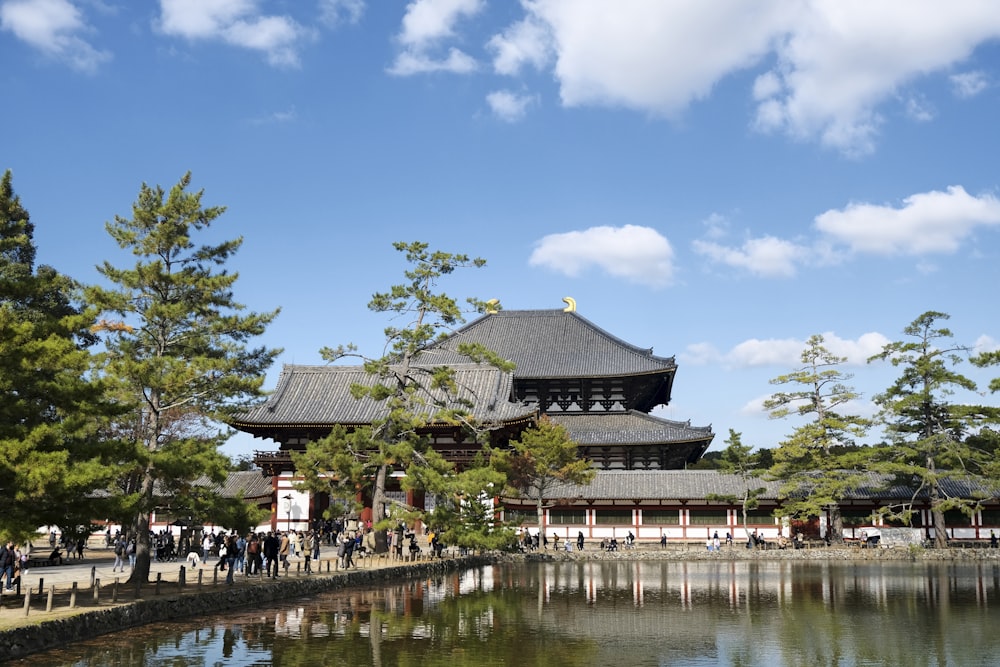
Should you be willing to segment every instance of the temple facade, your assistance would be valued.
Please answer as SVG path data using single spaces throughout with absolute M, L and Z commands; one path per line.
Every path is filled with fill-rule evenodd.
M 599 470 L 641 475 L 651 471 L 679 470 L 699 459 L 715 437 L 710 427 L 664 419 L 650 413 L 656 408 L 670 403 L 677 366 L 673 357 L 654 355 L 653 350 L 629 344 L 577 314 L 571 298 L 569 308 L 549 310 L 503 310 L 483 315 L 419 356 L 419 366 L 426 369 L 446 365 L 454 369 L 462 394 L 457 399 L 471 403 L 475 421 L 488 430 L 491 446 L 503 446 L 545 415 L 566 428 L 584 456 Z M 269 400 L 231 422 L 232 427 L 278 444 L 277 449 L 255 451 L 255 462 L 274 482 L 277 524 L 303 528 L 326 508 L 326 501 L 295 490 L 291 451 L 304 449 L 308 442 L 327 436 L 336 424 L 355 429 L 383 416 L 381 404 L 351 396 L 351 384 L 374 382 L 361 366 L 319 366 L 285 365 Z M 426 432 L 436 449 L 459 467 L 476 455 L 480 446 L 451 424 L 430 424 Z M 513 372 L 502 372 L 488 365 L 471 363 L 456 350 L 462 342 L 479 343 L 515 365 Z M 422 500 L 407 496 L 399 499 L 410 504 Z

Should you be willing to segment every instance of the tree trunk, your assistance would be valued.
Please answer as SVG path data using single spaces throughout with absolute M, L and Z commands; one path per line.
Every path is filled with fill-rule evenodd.
M 545 528 L 543 522 L 544 517 L 543 500 L 540 492 L 536 498 L 536 511 L 538 535 L 538 545 L 540 549 L 544 543 L 545 538 L 544 530 Z
M 831 505 L 828 507 L 829 519 L 830 522 L 828 528 L 829 543 L 832 544 L 842 545 L 844 533 L 843 518 L 841 511 L 838 505 Z
M 372 516 L 373 530 L 375 530 L 375 553 L 386 553 L 388 548 L 385 531 L 374 527 L 386 518 L 386 506 L 387 502 L 385 489 L 388 473 L 388 466 L 383 464 L 378 469 L 376 475 L 373 489 L 372 504 Z
M 136 564 L 129 577 L 129 584 L 142 584 L 148 582 L 151 564 L 150 513 L 153 506 L 155 481 L 151 469 L 147 468 L 142 483 L 140 510 L 135 518 L 136 534 Z
M 939 483 L 935 480 L 930 485 L 930 506 L 932 518 L 932 524 L 934 528 L 934 544 L 935 548 L 944 549 L 948 547 L 946 528 L 946 522 L 944 513 L 941 509 L 941 497 Z M 935 463 L 933 457 L 928 457 L 927 462 L 927 467 L 930 472 L 933 480 L 935 469 Z

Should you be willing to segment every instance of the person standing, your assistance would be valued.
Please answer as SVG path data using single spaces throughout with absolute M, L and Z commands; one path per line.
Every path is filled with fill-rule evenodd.
M 6 575 L 6 582 L 5 591 L 13 591 L 14 573 L 14 567 L 16 555 L 13 542 L 8 541 L 4 547 L 0 549 L 0 568 L 3 568 L 0 572 L 0 578 Z
M 584 543 L 585 539 L 582 531 L 579 530 L 577 538 L 577 551 L 583 551 L 584 547 Z
M 353 555 L 356 544 L 356 540 L 349 537 L 344 541 L 344 569 L 349 569 L 353 564 Z
M 282 535 L 279 546 L 278 556 L 286 575 L 290 566 L 289 557 L 291 546 L 291 538 L 287 532 Z
M 312 549 L 313 535 L 312 531 L 308 531 L 302 538 L 301 548 L 301 552 L 305 561 L 304 568 L 304 572 L 307 574 L 311 574 L 311 567 Z
M 266 576 L 272 578 L 278 578 L 278 556 L 280 545 L 279 538 L 270 530 L 263 543 L 263 554 L 267 561 L 266 566 Z

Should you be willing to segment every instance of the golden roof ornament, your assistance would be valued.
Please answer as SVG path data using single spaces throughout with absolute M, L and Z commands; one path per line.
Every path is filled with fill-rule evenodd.
M 576 312 L 576 301 L 574 298 L 566 296 L 561 300 L 566 303 L 567 307 L 562 310 L 565 312 Z

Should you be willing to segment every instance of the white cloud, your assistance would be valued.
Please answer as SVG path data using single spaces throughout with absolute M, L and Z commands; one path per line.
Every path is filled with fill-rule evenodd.
M 809 255 L 809 250 L 805 247 L 789 241 L 770 236 L 746 240 L 740 247 L 728 247 L 712 241 L 694 240 L 693 245 L 695 251 L 710 258 L 714 261 L 745 270 L 762 277 L 790 277 L 795 275 L 797 265 L 805 260 Z
M 388 71 L 392 74 L 404 76 L 420 73 L 443 71 L 458 73 L 467 73 L 477 69 L 476 60 L 456 47 L 449 48 L 447 58 L 435 57 L 434 52 L 442 41 L 456 36 L 455 25 L 462 19 L 476 16 L 485 6 L 484 0 L 413 0 L 407 7 L 397 39 L 405 47 Z
M 974 354 L 981 354 L 989 352 L 994 352 L 1000 350 L 1000 342 L 988 335 L 984 334 L 978 337 L 973 347 Z
M 954 93 L 961 98 L 970 98 L 975 96 L 982 92 L 989 86 L 989 81 L 985 73 L 981 71 L 970 71 L 952 75 L 950 79 Z
M 231 45 L 264 53 L 270 64 L 278 66 L 295 66 L 299 64 L 298 49 L 304 39 L 312 37 L 314 33 L 287 16 L 263 15 L 259 12 L 257 0 L 160 0 L 161 8 L 159 27 L 164 34 L 181 37 L 192 40 L 217 40 Z
M 575 278 L 590 267 L 598 267 L 612 276 L 622 278 L 630 282 L 656 287 L 662 287 L 670 284 L 673 274 L 673 250 L 668 240 L 653 228 L 631 225 L 621 227 L 599 226 L 580 231 L 548 235 L 538 241 L 529 261 L 532 266 L 540 266 Z
M 449 50 L 448 58 L 442 59 L 436 59 L 424 53 L 405 51 L 399 55 L 393 65 L 388 71 L 392 74 L 399 76 L 407 76 L 420 73 L 447 72 L 462 74 L 474 71 L 478 68 L 477 62 L 471 57 L 459 50 L 454 48 Z
M 516 75 L 526 63 L 541 70 L 551 59 L 551 37 L 545 26 L 536 20 L 529 18 L 514 24 L 502 33 L 491 38 L 486 47 L 495 53 L 493 64 L 496 73 L 506 75 Z
M 18 38 L 52 58 L 64 62 L 76 70 L 90 73 L 112 58 L 110 52 L 97 49 L 79 35 L 90 30 L 78 8 L 67 0 L 10 0 L 0 5 L 0 30 L 10 31 Z
M 522 0 L 526 15 L 488 42 L 495 55 L 494 68 L 501 74 L 516 74 L 526 62 L 538 67 L 551 61 L 565 106 L 591 105 L 628 108 L 660 116 L 675 116 L 697 100 L 707 97 L 718 82 L 736 73 L 766 66 L 754 83 L 752 94 L 757 106 L 752 124 L 761 131 L 784 133 L 798 139 L 816 140 L 847 154 L 862 155 L 872 151 L 883 121 L 880 106 L 900 99 L 917 118 L 929 118 L 927 106 L 900 98 L 899 90 L 928 75 L 944 73 L 967 60 L 977 46 L 1000 36 L 1000 15 L 993 0 L 966 0 L 958 4 L 929 0 L 911 0 L 902 6 L 898 3 L 872 3 L 861 0 L 776 0 L 764 3 L 735 0 L 634 0 L 612 3 L 601 0 Z M 951 80 L 960 94 L 980 92 L 982 76 L 954 75 Z
M 954 6 L 933 0 L 912 0 L 904 8 L 894 3 L 845 2 L 841 0 L 812 0 L 796 15 L 795 22 L 777 48 L 778 64 L 767 75 L 780 79 L 780 90 L 758 97 L 757 126 L 764 130 L 778 130 L 800 137 L 818 136 L 823 143 L 848 153 L 864 154 L 872 150 L 881 118 L 875 109 L 902 85 L 927 74 L 942 71 L 965 60 L 977 45 L 1000 35 L 1000 14 L 991 0 L 971 0 Z
M 297 113 L 294 107 L 291 107 L 284 111 L 278 111 L 270 113 L 260 117 L 254 118 L 248 122 L 252 125 L 258 125 L 281 124 L 293 122 L 297 119 Z
M 319 13 L 320 21 L 326 25 L 333 27 L 346 23 L 349 24 L 355 24 L 359 22 L 365 10 L 365 4 L 364 0 L 320 0 L 319 5 Z
M 791 338 L 785 339 L 749 339 L 738 344 L 719 358 L 721 362 L 730 367 L 749 367 L 774 366 L 791 369 L 802 367 L 801 354 L 807 346 L 807 341 Z M 822 333 L 824 340 L 822 344 L 833 355 L 846 358 L 845 364 L 851 366 L 865 366 L 870 357 L 881 352 L 885 345 L 890 342 L 888 338 L 877 332 L 865 333 L 855 340 L 844 339 L 831 332 Z
M 704 342 L 699 343 L 689 344 L 679 356 L 680 361 L 684 364 L 690 365 L 701 366 L 716 363 L 722 360 L 722 355 L 715 346 L 710 343 Z
M 526 114 L 528 107 L 537 100 L 534 96 L 519 94 L 506 90 L 492 91 L 486 96 L 487 102 L 495 115 L 506 122 L 515 122 L 522 119 Z
M 556 51 L 555 73 L 560 83 L 561 98 L 566 106 L 598 105 L 630 108 L 665 116 L 675 115 L 692 101 L 708 96 L 714 84 L 731 72 L 751 66 L 768 52 L 774 37 L 789 26 L 795 3 L 786 1 L 765 3 L 637 0 L 625 3 L 609 3 L 602 0 L 538 0 L 523 3 L 531 20 L 547 27 Z
M 950 253 L 956 251 L 961 243 L 979 227 L 988 227 L 1000 224 L 1000 202 L 993 195 L 971 196 L 960 186 L 950 186 L 945 192 L 937 191 L 914 194 L 904 200 L 901 207 L 860 203 L 851 204 L 842 210 L 830 210 L 816 217 L 815 228 L 839 243 L 846 244 L 854 252 L 888 255 L 920 255 L 930 253 Z

